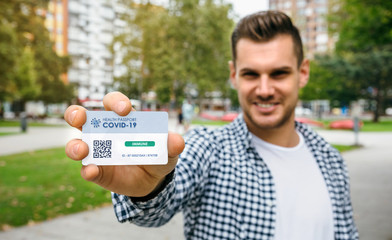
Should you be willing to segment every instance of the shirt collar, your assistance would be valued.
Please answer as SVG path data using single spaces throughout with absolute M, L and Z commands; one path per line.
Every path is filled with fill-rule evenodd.
M 243 113 L 241 113 L 232 123 L 233 128 L 234 132 L 238 137 L 238 143 L 245 147 L 245 149 L 247 149 L 251 147 L 251 143 L 252 137 L 250 132 L 245 122 L 243 115 Z
M 251 147 L 252 136 L 245 122 L 244 118 L 243 113 L 240 113 L 236 119 L 232 122 L 233 129 L 235 133 L 238 137 L 239 143 L 247 149 Z M 309 136 L 312 138 L 316 137 L 318 135 L 315 135 L 313 131 L 306 125 L 299 122 L 295 121 L 295 126 L 296 130 L 304 136 Z M 305 137 L 305 141 L 306 143 L 306 139 Z

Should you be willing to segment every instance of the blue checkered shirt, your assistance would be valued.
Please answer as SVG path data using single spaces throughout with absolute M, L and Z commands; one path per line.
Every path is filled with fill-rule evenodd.
M 143 202 L 132 202 L 128 196 L 114 194 L 112 198 L 116 215 L 120 222 L 129 221 L 141 226 L 152 227 L 157 227 L 167 223 L 178 211 L 183 211 L 184 219 L 184 232 L 187 239 L 273 239 L 275 230 L 276 210 L 276 196 L 273 179 L 270 171 L 251 143 L 251 135 L 247 129 L 242 114 L 230 124 L 214 130 L 201 128 L 192 131 L 186 138 L 186 147 L 180 158 L 175 170 L 174 177 L 162 191 L 153 199 Z M 317 162 L 326 183 L 332 205 L 334 226 L 334 235 L 336 240 L 353 239 L 358 239 L 358 233 L 353 218 L 347 169 L 341 155 L 322 138 L 305 125 L 296 122 L 296 128 L 304 137 L 307 145 Z

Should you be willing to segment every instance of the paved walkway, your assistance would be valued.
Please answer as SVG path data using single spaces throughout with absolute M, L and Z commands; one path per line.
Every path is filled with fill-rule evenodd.
M 46 149 L 54 147 L 64 146 L 70 140 L 74 138 L 80 138 L 81 134 L 79 130 L 64 126 L 65 127 L 32 127 L 28 128 L 27 132 L 13 135 L 9 135 L 0 137 L 0 155 L 7 155 L 26 151 L 30 151 L 42 149 Z M 0 131 L 5 132 L 7 131 L 12 132 L 18 132 L 19 128 L 2 128 Z
M 344 157 L 347 162 L 351 178 L 352 197 L 355 217 L 362 240 L 392 240 L 392 156 L 392 132 L 388 133 L 360 133 L 359 142 L 365 146 L 361 149 L 344 153 Z M 182 231 L 182 217 L 180 213 L 165 226 L 158 228 L 142 228 L 129 224 L 119 224 L 115 219 L 112 206 L 80 213 L 59 218 L 35 225 L 17 228 L 4 232 L 0 232 L 0 239 L 5 240 L 40 239 L 46 240 L 53 239 L 65 240 L 66 239 L 101 240 L 112 238 L 157 240 L 178 239 L 184 239 Z M 79 132 L 70 128 L 30 128 L 28 134 L 0 137 L 0 156 L 20 151 L 32 150 L 36 148 L 45 148 L 57 146 L 63 146 L 70 139 L 80 136 Z M 345 131 L 324 131 L 317 131 L 330 142 L 338 144 L 353 144 L 355 140 L 353 133 Z M 172 131 L 176 130 L 175 121 L 171 121 L 168 128 Z

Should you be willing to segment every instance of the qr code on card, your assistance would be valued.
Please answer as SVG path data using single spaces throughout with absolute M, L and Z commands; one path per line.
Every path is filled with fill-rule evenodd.
M 112 154 L 111 150 L 112 146 L 112 140 L 93 140 L 93 158 L 111 158 Z

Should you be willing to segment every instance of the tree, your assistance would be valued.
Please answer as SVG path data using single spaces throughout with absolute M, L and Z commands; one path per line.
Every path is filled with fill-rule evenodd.
M 343 57 L 353 71 L 355 77 L 348 79 L 353 82 L 361 82 L 356 84 L 360 89 L 351 89 L 361 93 L 363 97 L 374 100 L 376 104 L 373 121 L 377 122 L 383 108 L 383 104 L 388 92 L 392 91 L 392 81 L 389 73 L 391 72 L 390 56 L 392 55 L 392 2 L 380 0 L 344 0 L 337 3 L 331 8 L 332 12 L 329 16 L 329 20 L 330 30 L 332 34 L 338 34 L 339 38 L 336 44 L 336 54 Z M 373 89 L 372 94 L 368 94 L 368 89 Z
M 228 88 L 227 79 L 228 74 L 227 63 L 230 58 L 229 39 L 230 31 L 234 22 L 228 17 L 231 6 L 218 1 L 171 0 L 167 8 L 152 5 L 147 1 L 141 1 L 141 5 L 126 1 L 122 2 L 130 10 L 120 17 L 126 22 L 127 27 L 123 32 L 115 36 L 112 49 L 113 53 L 122 55 L 122 63 L 128 70 L 121 76 L 116 78 L 116 81 L 121 82 L 120 87 L 127 90 L 129 94 L 136 94 L 131 89 L 138 85 L 138 94 L 150 90 L 156 90 L 159 101 L 165 104 L 174 97 L 177 101 L 184 98 L 183 88 L 189 83 L 195 86 L 201 97 L 208 91 L 219 90 L 225 94 Z M 128 87 L 122 86 L 126 83 Z
M 18 66 L 14 78 L 13 85 L 15 89 L 14 100 L 19 100 L 23 102 L 30 100 L 34 100 L 38 95 L 41 91 L 41 90 L 37 84 L 37 73 L 35 67 L 35 63 L 34 54 L 30 48 L 26 47 L 23 51 L 21 58 L 18 62 Z
M 355 79 L 362 84 L 361 90 L 361 96 L 367 99 L 373 100 L 375 104 L 373 111 L 374 114 L 373 121 L 378 122 L 380 115 L 384 112 L 385 108 L 384 104 L 389 96 L 390 97 L 392 96 L 387 94 L 392 91 L 392 48 L 384 48 L 382 49 L 375 49 L 372 51 L 364 53 L 358 53 L 353 56 L 351 60 L 354 66 L 356 66 Z
M 392 27 L 392 1 L 376 0 L 334 0 L 328 19 L 330 34 L 338 34 L 339 38 L 336 44 L 336 53 L 355 52 L 366 52 L 382 46 L 389 46 L 392 42 L 392 35 L 391 31 Z
M 355 81 L 358 69 L 345 59 L 335 54 L 325 55 L 316 55 L 315 59 L 311 63 L 309 81 L 306 87 L 301 90 L 300 97 L 303 100 L 326 99 L 331 101 L 335 107 L 341 107 L 349 105 L 350 102 L 356 100 L 360 97 L 360 90 L 362 86 L 360 85 L 359 81 Z
M 17 35 L 14 29 L 11 24 L 5 21 L 0 21 L 0 62 L 1 60 L 0 69 L 0 102 L 2 102 L 9 98 L 12 93 L 12 80 L 16 70 L 17 60 L 20 56 L 21 48 L 17 39 Z
M 69 57 L 61 57 L 56 54 L 53 49 L 53 42 L 50 41 L 48 32 L 44 24 L 44 17 L 38 14 L 38 10 L 47 9 L 48 0 L 15 0 L 11 1 L 0 1 L 0 62 L 2 63 L 0 69 L 0 87 L 1 97 L 0 101 L 6 100 L 24 102 L 30 100 L 44 100 L 45 103 L 56 103 L 66 100 L 68 101 L 73 98 L 73 92 L 70 86 L 66 86 L 60 78 L 60 75 L 67 72 L 70 62 Z M 64 93 L 70 94 L 65 98 Z

